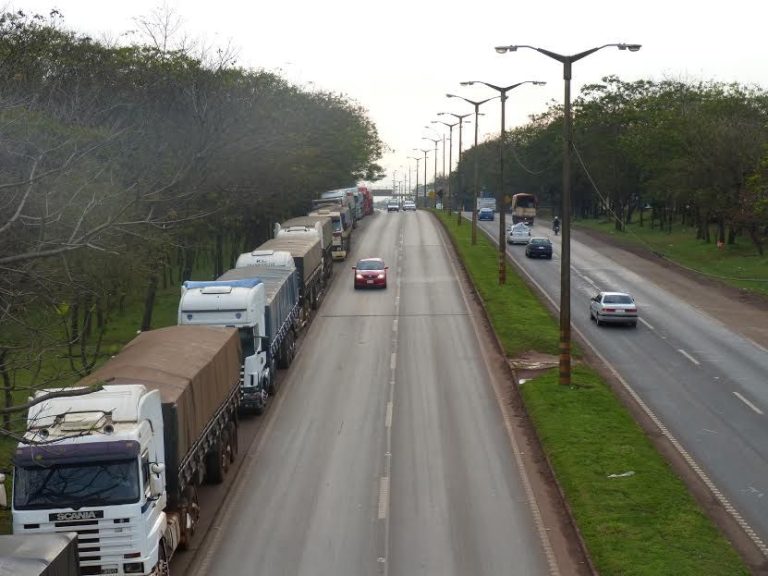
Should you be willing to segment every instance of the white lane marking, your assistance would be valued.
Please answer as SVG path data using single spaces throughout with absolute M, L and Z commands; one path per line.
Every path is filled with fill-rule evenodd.
M 680 353 L 684 356 L 690 361 L 696 365 L 700 365 L 700 362 L 698 361 L 694 358 L 688 353 L 684 350 L 682 349 L 678 349 L 679 354 Z
M 385 424 L 386 428 L 391 428 L 392 423 L 393 411 L 393 404 L 390 400 L 387 405 L 386 411 Z
M 390 364 L 390 368 L 393 372 L 396 368 L 396 352 L 392 352 L 391 355 Z
M 396 334 L 398 330 L 398 318 L 396 318 L 393 320 L 393 324 L 392 331 Z
M 593 287 L 597 289 L 597 285 L 592 279 L 585 275 L 581 274 L 582 279 Z
M 378 519 L 383 520 L 387 518 L 387 514 L 389 499 L 389 477 L 380 477 L 379 492 Z
M 637 319 L 648 328 L 652 330 L 655 330 L 655 328 L 649 323 L 641 317 Z
M 764 414 L 762 410 L 761 410 L 754 404 L 737 391 L 733 391 L 733 394 L 751 409 L 755 412 L 760 415 Z

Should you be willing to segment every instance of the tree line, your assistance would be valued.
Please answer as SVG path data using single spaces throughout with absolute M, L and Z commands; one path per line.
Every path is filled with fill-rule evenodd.
M 668 229 L 676 221 L 691 227 L 701 240 L 733 243 L 742 237 L 762 256 L 768 232 L 768 94 L 759 87 L 713 82 L 687 82 L 676 80 L 626 82 L 612 75 L 595 84 L 585 86 L 573 103 L 574 133 L 572 204 L 575 219 L 610 215 L 619 230 L 632 221 Z M 503 145 L 505 190 L 509 195 L 520 192 L 534 192 L 543 204 L 559 209 L 562 187 L 563 105 L 552 103 L 545 113 L 533 116 L 528 124 L 510 131 Z M 478 158 L 481 187 L 493 192 L 499 188 L 499 137 L 465 152 L 461 163 L 464 195 L 471 191 L 474 162 Z
M 4 405 L 2 429 L 10 429 L 9 410 L 19 392 L 88 374 L 96 362 L 104 332 L 114 314 L 130 299 L 146 300 L 142 329 L 150 329 L 154 293 L 159 287 L 177 284 L 190 277 L 195 261 L 204 256 L 212 261 L 218 274 L 230 266 L 232 251 L 250 249 L 268 238 L 272 223 L 306 211 L 319 192 L 382 177 L 377 161 L 383 146 L 365 109 L 341 94 L 302 89 L 274 73 L 241 68 L 228 50 L 198 50 L 170 41 L 167 20 L 142 21 L 148 41 L 122 44 L 99 41 L 66 29 L 58 12 L 43 16 L 14 12 L 0 15 L 0 370 Z M 48 357 L 64 358 L 66 365 L 52 372 Z

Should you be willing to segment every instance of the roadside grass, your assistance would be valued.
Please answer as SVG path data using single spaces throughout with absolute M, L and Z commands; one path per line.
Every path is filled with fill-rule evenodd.
M 572 371 L 573 387 L 559 386 L 557 368 L 525 382 L 520 388 L 524 402 L 561 486 L 597 571 L 604 575 L 653 576 L 672 574 L 679 576 L 721 576 L 746 575 L 750 572 L 731 545 L 718 531 L 605 382 L 588 366 L 576 364 Z M 551 354 L 557 349 L 558 332 L 556 321 L 509 267 L 506 287 L 498 287 L 497 249 L 481 233 L 475 246 L 470 245 L 470 224 L 456 226 L 455 219 L 438 212 L 437 216 L 454 239 L 460 255 L 484 303 L 498 336 L 509 357 L 529 349 Z
M 637 222 L 627 226 L 625 232 L 616 231 L 613 222 L 606 219 L 580 219 L 572 221 L 574 228 L 583 228 L 600 232 L 629 245 L 642 246 L 665 257 L 670 260 L 730 285 L 768 296 L 768 246 L 765 255 L 760 256 L 748 238 L 738 237 L 736 243 L 718 248 L 714 242 L 708 243 L 702 240 L 697 240 L 695 228 L 673 225 L 671 233 L 656 226 L 652 230 L 647 220 L 642 228 Z

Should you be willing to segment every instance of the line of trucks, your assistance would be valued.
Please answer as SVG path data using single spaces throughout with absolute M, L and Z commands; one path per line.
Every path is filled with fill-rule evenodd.
M 200 517 L 199 485 L 222 482 L 238 451 L 238 421 L 244 414 L 263 413 L 276 390 L 276 369 L 290 367 L 295 355 L 297 338 L 319 305 L 332 277 L 333 261 L 346 259 L 355 222 L 372 211 L 371 195 L 358 187 L 324 192 L 307 215 L 275 225 L 274 238 L 238 257 L 234 268 L 212 281 L 189 280 L 182 284 L 177 325 L 141 333 L 111 359 L 71 388 L 41 390 L 30 400 L 26 433 L 15 451 L 12 504 L 13 537 L 28 536 L 33 556 L 48 546 L 50 557 L 71 566 L 74 546 L 77 568 L 52 571 L 38 558 L 30 575 L 168 575 L 174 552 L 189 547 Z M 6 548 L 17 551 L 16 542 L 5 541 Z M 0 504 L 4 506 L 5 490 L 0 485 Z

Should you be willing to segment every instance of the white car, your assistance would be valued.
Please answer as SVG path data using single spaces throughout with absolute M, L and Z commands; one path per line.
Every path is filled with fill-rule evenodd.
M 637 327 L 638 315 L 638 309 L 633 297 L 630 294 L 622 292 L 611 292 L 606 291 L 597 293 L 590 301 L 590 320 L 594 319 L 599 327 L 603 323 L 619 323 L 628 324 L 633 327 Z
M 507 243 L 512 245 L 517 244 L 527 244 L 531 237 L 531 230 L 524 222 L 520 222 L 515 224 L 514 224 L 508 229 L 507 238 Z
M 406 200 L 403 202 L 402 209 L 404 211 L 416 211 L 417 208 L 415 202 L 411 200 Z

